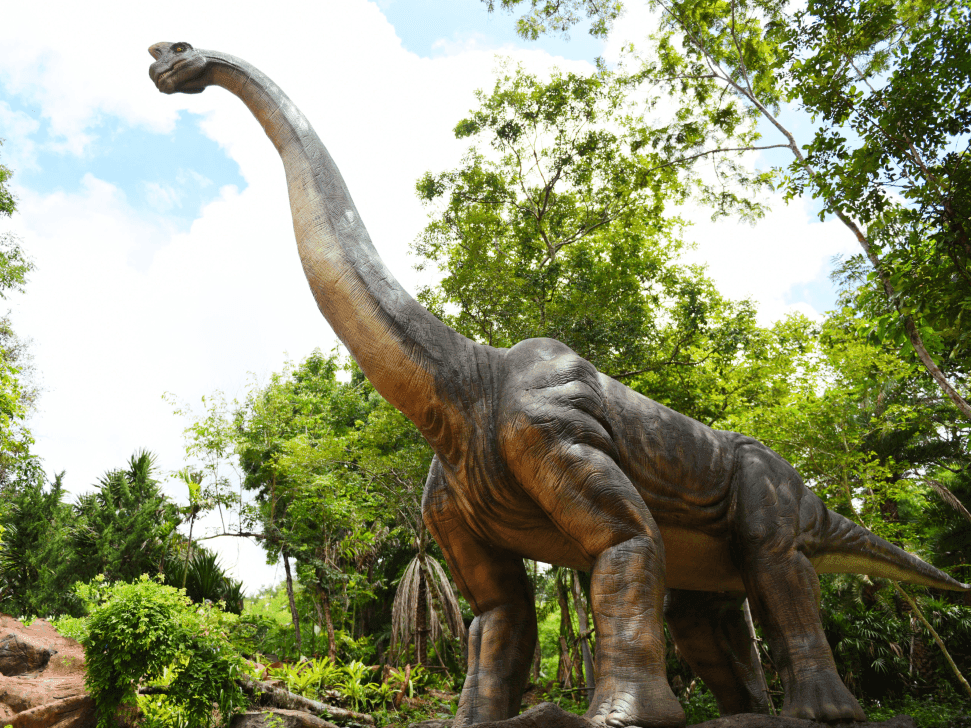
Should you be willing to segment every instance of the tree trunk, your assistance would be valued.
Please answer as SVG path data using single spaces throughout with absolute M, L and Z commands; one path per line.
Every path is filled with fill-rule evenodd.
M 416 657 L 419 665 L 427 668 L 427 637 L 429 632 L 427 614 L 427 588 L 424 570 L 419 565 L 419 581 L 417 598 L 416 621 Z
M 181 588 L 185 590 L 187 579 L 188 566 L 189 558 L 191 553 L 192 535 L 195 517 L 194 513 L 190 519 L 190 526 L 188 540 L 186 546 L 186 556 L 184 562 L 183 579 Z
M 966 693 L 971 697 L 971 687 L 954 661 L 939 635 L 923 614 L 913 598 L 902 588 L 898 582 L 892 580 L 895 589 L 906 601 L 924 627 L 929 632 L 942 653 L 959 683 Z
M 540 641 L 537 637 L 531 674 L 531 679 L 533 683 L 538 683 L 540 676 L 542 657 L 542 653 Z
M 301 636 L 299 622 L 299 617 L 295 602 L 292 578 L 291 569 L 288 555 L 284 550 L 283 556 L 286 578 L 287 593 L 294 626 L 296 650 L 299 658 L 302 652 Z
M 349 710 L 303 697 L 261 681 L 256 680 L 243 673 L 236 681 L 245 692 L 253 697 L 254 704 L 258 706 L 269 706 L 281 708 L 287 710 L 296 710 L 306 712 L 318 716 L 325 716 L 333 720 L 338 720 L 343 723 L 350 722 L 373 726 L 374 720 L 373 716 Z
M 333 621 L 330 609 L 330 600 L 329 595 L 325 589 L 319 588 L 319 603 L 315 603 L 318 613 L 319 618 L 325 625 L 327 633 L 328 645 L 328 658 L 332 661 L 336 661 L 336 650 L 334 628 Z
M 747 598 L 743 602 L 742 609 L 751 642 L 752 658 L 752 662 L 753 668 L 757 671 L 760 681 L 771 715 L 775 715 L 776 711 L 768 687 L 758 648 L 758 639 L 756 633 L 749 603 Z
M 590 646 L 590 629 L 586 606 L 585 596 L 582 591 L 578 574 L 574 571 L 572 582 L 574 603 L 577 611 L 580 643 L 582 653 L 585 676 L 585 683 L 588 701 L 592 702 L 594 696 L 595 686 L 594 666 Z
M 558 670 L 558 679 L 564 688 L 569 688 L 573 686 L 573 677 L 575 669 L 574 661 L 569 645 L 574 641 L 573 636 L 572 624 L 565 586 L 562 580 L 562 575 L 566 572 L 561 572 L 561 576 L 556 580 L 557 597 L 561 613 L 560 636 L 560 645 L 561 649 Z

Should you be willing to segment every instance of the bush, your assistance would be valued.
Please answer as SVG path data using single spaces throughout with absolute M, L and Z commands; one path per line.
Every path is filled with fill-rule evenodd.
M 901 699 L 880 704 L 867 705 L 863 706 L 869 720 L 873 722 L 887 720 L 897 715 L 903 714 L 911 716 L 918 728 L 958 728 L 962 726 L 971 726 L 971 704 L 956 695 L 951 695 L 946 701 L 936 697 L 927 697 L 920 699 L 913 696 L 905 696 Z
M 142 701 L 148 723 L 157 722 L 156 717 L 169 725 L 179 724 L 192 728 L 212 725 L 214 703 L 225 722 L 245 699 L 234 679 L 241 669 L 241 659 L 227 645 L 225 631 L 233 618 L 211 605 L 193 605 L 182 591 L 155 582 L 144 576 L 134 583 L 119 583 L 104 586 L 101 604 L 93 609 L 82 639 L 88 668 L 86 684 L 97 707 L 99 728 L 110 728 L 120 707 L 136 707 L 136 688 L 141 681 L 167 683 L 167 694 Z

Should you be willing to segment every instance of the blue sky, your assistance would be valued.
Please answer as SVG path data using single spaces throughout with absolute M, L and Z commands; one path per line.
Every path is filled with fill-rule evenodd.
M 274 78 L 314 124 L 338 163 L 381 256 L 406 288 L 413 291 L 423 282 L 407 249 L 428 219 L 413 191 L 417 177 L 457 165 L 465 148 L 450 131 L 475 104 L 474 90 L 492 85 L 497 52 L 541 75 L 554 66 L 587 73 L 595 56 L 616 57 L 620 43 L 638 39 L 650 20 L 636 4 L 606 45 L 576 28 L 570 41 L 552 37 L 533 45 L 515 37 L 513 17 L 472 0 L 287 0 L 285 13 L 266 14 L 262 4 L 223 0 L 192 5 L 192 14 L 139 12 L 126 0 L 95 0 L 82 4 L 58 1 L 19 4 L 5 10 L 0 40 L 0 161 L 14 169 L 20 212 L 1 228 L 18 233 L 37 264 L 25 295 L 8 301 L 15 329 L 31 339 L 42 397 L 31 425 L 48 472 L 65 471 L 68 491 L 85 491 L 106 469 L 121 466 L 138 447 L 154 450 L 166 474 L 192 463 L 182 440 L 183 421 L 161 397 L 167 392 L 199 413 L 202 397 L 221 390 L 230 400 L 316 347 L 329 351 L 336 341 L 315 306 L 298 263 L 280 159 L 240 101 L 218 88 L 195 96 L 161 96 L 148 79 L 149 45 L 160 40 L 181 40 L 243 56 Z M 774 201 L 771 214 L 755 228 L 725 220 L 712 224 L 704 210 L 687 210 L 698 245 L 690 260 L 705 263 L 725 295 L 755 297 L 766 322 L 795 309 L 816 315 L 830 305 L 832 293 L 826 277 L 831 256 L 852 249 L 853 241 L 831 223 L 817 223 L 809 206 Z M 252 589 L 279 577 L 272 567 L 263 568 L 257 546 L 210 541 Z M 78 63 L 77 39 L 104 50 L 97 63 Z M 186 497 L 176 482 L 167 482 L 173 498 Z
M 171 221 L 189 225 L 202 207 L 213 199 L 224 184 L 245 186 L 237 166 L 217 143 L 200 131 L 198 119 L 184 113 L 170 133 L 163 136 L 110 115 L 103 115 L 86 129 L 92 138 L 81 154 L 67 153 L 59 143 L 60 139 L 29 90 L 19 92 L 8 87 L 0 75 L 0 104 L 4 104 L 10 114 L 34 120 L 37 126 L 29 136 L 36 149 L 29 162 L 17 167 L 17 183 L 41 193 L 77 191 L 85 174 L 91 174 L 124 190 L 130 205 L 138 211 L 164 213 Z M 580 24 L 566 39 L 560 35 L 543 37 L 536 42 L 526 42 L 515 34 L 515 16 L 501 9 L 489 14 L 484 2 L 444 0 L 382 0 L 377 3 L 399 37 L 405 49 L 417 55 L 431 58 L 444 56 L 457 46 L 473 44 L 493 49 L 508 46 L 537 49 L 572 60 L 591 60 L 602 53 L 603 42 L 588 35 L 589 23 Z M 176 182 L 186 193 L 181 199 L 168 199 L 158 190 Z M 185 158 L 192 158 L 192 168 L 185 167 Z
M 442 52 L 441 46 L 448 42 L 462 42 L 472 38 L 480 38 L 490 46 L 512 45 L 539 48 L 553 55 L 575 60 L 592 60 L 603 52 L 603 40 L 589 36 L 589 23 L 585 22 L 576 26 L 566 39 L 558 35 L 547 35 L 529 44 L 518 37 L 515 30 L 518 14 L 498 9 L 489 14 L 486 4 L 472 0 L 419 0 L 412 2 L 405 0 L 386 0 L 377 2 L 407 49 L 417 54 L 430 57 Z

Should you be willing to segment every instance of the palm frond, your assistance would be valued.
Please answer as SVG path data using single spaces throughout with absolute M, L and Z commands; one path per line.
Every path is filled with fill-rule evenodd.
M 428 612 L 429 637 L 433 643 L 440 643 L 445 635 L 465 642 L 466 629 L 454 590 L 443 567 L 435 558 L 419 553 L 408 564 L 400 581 L 392 608 L 391 653 L 400 656 L 415 637 L 417 620 L 420 576 L 424 573 L 426 588 L 426 603 L 420 606 Z
M 925 480 L 938 495 L 942 500 L 961 514 L 971 523 L 971 514 L 949 488 L 942 483 L 932 478 L 925 478 Z

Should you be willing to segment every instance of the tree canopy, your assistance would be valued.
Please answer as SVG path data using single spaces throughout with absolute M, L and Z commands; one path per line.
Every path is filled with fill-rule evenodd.
M 823 214 L 837 215 L 857 239 L 863 251 L 856 265 L 870 271 L 861 288 L 861 304 L 869 307 L 873 335 L 897 342 L 901 356 L 917 359 L 968 420 L 971 416 L 967 400 L 967 336 L 962 327 L 970 301 L 966 232 L 968 98 L 971 91 L 966 62 L 969 5 L 965 2 L 841 2 L 822 0 L 804 5 L 775 0 L 733 0 L 727 4 L 710 0 L 659 0 L 651 4 L 660 13 L 661 27 L 651 32 L 645 50 L 645 72 L 661 84 L 686 108 L 701 105 L 711 113 L 758 113 L 793 155 L 793 163 L 779 177 L 790 196 L 808 192 L 821 203 Z M 624 6 L 621 2 L 531 1 L 519 22 L 520 34 L 528 38 L 543 32 L 563 32 L 586 16 L 594 20 L 591 32 L 604 36 Z M 812 138 L 799 141 L 780 121 L 779 110 L 783 103 L 797 104 L 810 113 L 815 126 Z M 526 0 L 502 0 L 500 5 L 509 11 Z

